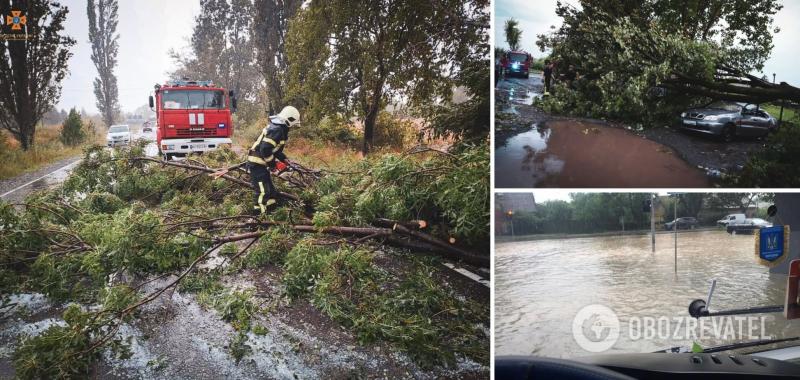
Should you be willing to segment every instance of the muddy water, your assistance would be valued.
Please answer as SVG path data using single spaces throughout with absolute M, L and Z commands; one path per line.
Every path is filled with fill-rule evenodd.
M 543 125 L 534 125 L 531 130 L 507 139 L 502 146 L 497 146 L 495 152 L 496 186 L 502 188 L 527 187 L 565 187 L 569 188 L 604 187 L 677 187 L 686 188 L 709 187 L 709 182 L 704 172 L 690 165 L 678 157 L 672 149 L 635 135 L 625 130 L 581 121 L 562 121 L 551 121 Z
M 721 231 L 680 233 L 678 237 L 678 274 L 674 272 L 672 234 L 657 235 L 656 252 L 651 254 L 649 236 L 599 237 L 501 243 L 496 246 L 495 271 L 495 355 L 536 355 L 568 358 L 592 354 L 579 347 L 572 336 L 571 325 L 577 311 L 586 305 L 601 304 L 611 308 L 619 316 L 621 332 L 618 342 L 607 352 L 649 352 L 676 346 L 691 346 L 692 341 L 668 339 L 634 340 L 629 337 L 627 324 L 631 317 L 685 317 L 690 300 L 706 297 L 711 279 L 718 279 L 711 306 L 712 310 L 783 304 L 786 276 L 770 275 L 768 269 L 755 262 L 753 236 L 731 236 Z M 766 314 L 766 336 L 787 337 L 800 335 L 800 319 L 788 322 L 779 314 Z M 730 341 L 710 339 L 698 342 L 706 348 Z
M 543 88 L 543 84 L 540 73 L 531 73 L 530 79 L 518 78 L 507 78 L 498 82 L 495 91 L 495 95 L 501 106 L 499 112 L 515 114 L 519 114 L 518 107 L 529 107 L 533 105 L 534 100 L 542 96 Z

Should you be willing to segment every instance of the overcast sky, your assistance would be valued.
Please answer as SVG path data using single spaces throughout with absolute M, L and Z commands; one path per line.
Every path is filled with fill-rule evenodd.
M 188 45 L 188 39 L 191 34 L 195 16 L 200 12 L 199 0 L 137 0 L 133 1 L 121 0 L 119 4 L 119 24 L 117 29 L 120 35 L 117 72 L 121 109 L 130 112 L 147 103 L 147 98 L 155 83 L 163 83 L 167 78 L 165 74 L 173 69 L 173 63 L 168 54 L 170 48 L 181 49 Z M 62 0 L 61 3 L 70 9 L 65 27 L 66 33 L 76 39 L 77 43 L 72 50 L 74 54 L 69 63 L 70 74 L 63 83 L 62 95 L 57 107 L 67 109 L 74 107 L 93 113 L 97 112 L 93 90 L 93 80 L 97 76 L 97 72 L 91 60 L 91 50 L 88 40 L 88 19 L 86 13 L 86 0 Z
M 512 17 L 519 21 L 520 28 L 522 32 L 522 48 L 532 53 L 534 57 L 543 55 L 536 45 L 537 35 L 549 32 L 551 26 L 561 26 L 561 20 L 555 13 L 556 4 L 557 0 L 495 0 L 495 18 L 496 22 L 495 39 L 497 46 L 508 48 L 503 31 L 503 26 L 506 20 Z M 774 47 L 772 55 L 765 65 L 764 72 L 772 80 L 772 72 L 777 74 L 777 81 L 785 81 L 796 86 L 800 84 L 800 72 L 797 68 L 798 51 L 797 44 L 800 38 L 800 1 L 794 0 L 783 0 L 784 8 L 776 14 L 774 25 L 781 28 L 781 32 L 774 36 Z M 579 4 L 579 0 L 564 0 L 564 2 L 575 5 Z

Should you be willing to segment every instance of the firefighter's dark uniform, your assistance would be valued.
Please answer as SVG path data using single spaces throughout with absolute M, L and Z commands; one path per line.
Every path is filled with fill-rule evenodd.
M 282 161 L 286 161 L 286 155 L 282 152 L 288 138 L 288 127 L 280 118 L 271 118 L 269 124 L 254 143 L 248 152 L 247 165 L 255 191 L 253 213 L 254 215 L 263 214 L 272 210 L 276 207 L 277 197 L 277 192 L 271 180 L 270 169 L 274 168 L 276 159 Z

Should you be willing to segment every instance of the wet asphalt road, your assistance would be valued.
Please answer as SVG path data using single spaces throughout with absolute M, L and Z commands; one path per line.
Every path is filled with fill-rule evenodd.
M 78 156 L 57 161 L 37 170 L 19 175 L 19 176 L 0 181 L 0 199 L 10 203 L 22 203 L 26 197 L 34 191 L 46 189 L 62 183 L 66 179 L 73 168 L 79 164 L 81 158 Z M 154 142 L 145 147 L 147 156 L 158 156 L 158 151 L 155 142 L 156 137 L 155 132 L 151 133 L 142 133 L 134 130 L 134 139 L 142 139 Z
M 723 174 L 738 171 L 746 162 L 750 154 L 764 146 L 760 140 L 745 140 L 727 143 L 666 127 L 635 130 L 625 125 L 599 120 L 564 117 L 547 114 L 534 105 L 543 92 L 543 82 L 540 73 L 532 73 L 529 79 L 512 77 L 499 81 L 496 87 L 495 160 L 496 186 L 501 188 L 568 187 L 588 188 L 597 187 L 671 187 L 700 188 L 713 186 Z

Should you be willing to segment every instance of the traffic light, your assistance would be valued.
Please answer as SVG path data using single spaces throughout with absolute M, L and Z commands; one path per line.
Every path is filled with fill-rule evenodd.
M 652 204 L 651 205 L 652 200 L 648 199 L 649 200 L 644 200 L 642 206 L 642 212 L 648 213 L 651 212 L 651 208 Z

